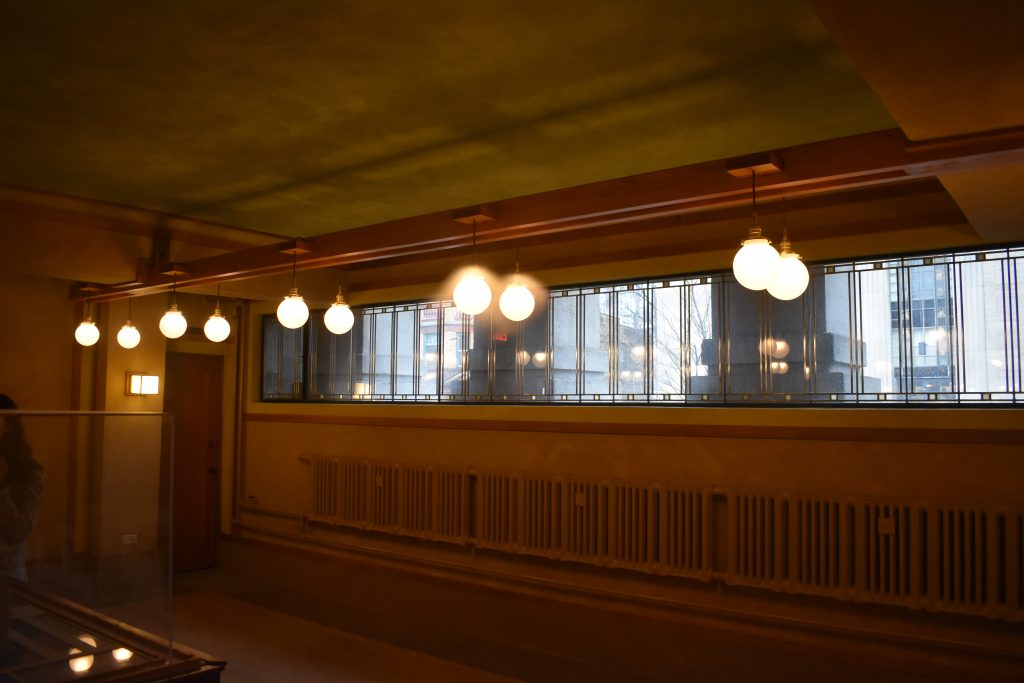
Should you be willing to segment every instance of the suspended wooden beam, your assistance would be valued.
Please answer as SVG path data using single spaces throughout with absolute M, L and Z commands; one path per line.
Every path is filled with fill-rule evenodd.
M 294 267 L 304 270 L 445 251 L 470 246 L 473 238 L 463 223 L 478 220 L 477 243 L 482 244 L 564 233 L 578 239 L 582 231 L 617 224 L 624 230 L 641 230 L 667 216 L 712 211 L 749 202 L 750 189 L 747 180 L 729 174 L 750 156 L 669 169 L 493 202 L 484 207 L 438 212 L 315 236 L 315 250 L 292 254 L 296 240 L 255 247 L 179 264 L 186 273 L 177 277 L 178 288 L 285 273 Z M 759 182 L 758 197 L 765 200 L 839 192 L 959 171 L 1024 162 L 1024 127 L 914 143 L 910 143 L 898 128 L 775 150 L 759 155 L 781 170 L 767 175 Z M 172 277 L 154 272 L 143 283 L 103 286 L 91 299 L 101 301 L 170 289 Z

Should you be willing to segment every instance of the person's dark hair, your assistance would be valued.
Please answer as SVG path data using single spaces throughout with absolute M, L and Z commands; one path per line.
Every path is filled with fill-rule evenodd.
M 41 467 L 32 457 L 32 451 L 25 437 L 24 430 L 20 417 L 6 414 L 3 418 L 6 429 L 4 434 L 0 440 L 0 457 L 6 460 L 8 469 L 6 480 L 11 482 L 19 481 L 33 471 Z M 17 410 L 17 405 L 7 394 L 0 394 L 0 410 Z

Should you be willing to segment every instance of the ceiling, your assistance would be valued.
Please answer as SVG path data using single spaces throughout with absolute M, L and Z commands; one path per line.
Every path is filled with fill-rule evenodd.
M 0 147 L 0 183 L 151 209 L 282 235 L 311 236 L 420 214 L 741 154 L 894 127 L 894 121 L 806 3 L 793 1 L 561 0 L 278 2 L 180 0 L 173 3 L 68 0 L 9 5 L 0 32 Z
M 469 254 L 468 227 L 452 221 L 455 208 L 493 209 L 496 219 L 481 228 L 481 260 L 509 269 L 520 247 L 534 270 L 549 283 L 727 268 L 735 243 L 748 227 L 749 183 L 724 174 L 726 159 L 763 150 L 779 150 L 784 169 L 763 185 L 765 229 L 779 232 L 787 214 L 802 253 L 810 260 L 1024 240 L 1024 57 L 1024 2 L 990 0 L 982 13 L 971 3 L 864 3 L 859 0 L 747 1 L 618 0 L 350 1 L 141 3 L 124 0 L 56 1 L 12 4 L 0 26 L 0 270 L 103 284 L 111 297 L 152 293 L 171 287 L 168 264 L 186 264 L 182 287 L 202 292 L 223 281 L 227 293 L 250 299 L 279 297 L 293 262 L 280 248 L 291 237 L 314 238 L 305 283 L 328 297 L 341 279 L 367 301 L 420 297 Z M 869 178 L 848 182 L 851 170 L 882 178 L 876 193 Z M 913 168 L 920 154 L 945 161 Z

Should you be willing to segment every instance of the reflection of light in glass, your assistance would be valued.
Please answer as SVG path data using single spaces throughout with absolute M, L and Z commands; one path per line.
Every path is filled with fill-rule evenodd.
M 627 370 L 623 370 L 625 371 L 621 371 L 620 376 L 622 379 L 627 380 L 630 378 L 630 372 Z
M 779 359 L 783 358 L 789 353 L 790 349 L 789 343 L 782 339 L 776 339 L 769 337 L 761 341 L 760 348 L 762 353 L 769 356 Z
M 810 366 L 805 366 L 804 368 L 804 372 L 805 378 L 810 378 L 811 370 Z
M 784 361 L 772 361 L 770 367 L 772 374 L 786 374 L 789 368 L 788 363 Z
M 93 648 L 97 648 L 97 643 L 94 637 L 90 635 L 79 635 L 79 641 Z
M 517 361 L 519 365 L 526 365 L 531 360 L 531 355 L 528 351 L 524 350 L 520 350 L 517 354 Z
M 926 333 L 926 340 L 929 345 L 936 345 L 945 341 L 947 334 L 945 328 L 936 328 Z
M 543 352 L 536 352 L 533 356 L 533 364 L 538 368 L 544 368 L 547 363 L 548 357 L 547 353 Z
M 639 371 L 633 371 L 632 376 L 634 380 L 638 380 L 642 378 L 643 374 L 642 371 L 637 370 Z
M 94 663 L 94 655 L 84 655 L 86 656 L 76 657 L 68 661 L 68 665 L 71 671 L 75 673 L 84 673 L 89 671 L 92 667 Z M 79 648 L 71 648 L 67 651 L 69 655 L 75 655 L 83 653 Z
M 422 355 L 422 360 L 427 363 L 431 363 L 431 364 L 436 362 L 438 358 L 437 354 L 433 352 L 427 352 Z
M 631 349 L 631 354 L 634 358 L 641 359 L 645 354 L 645 349 L 643 345 L 634 345 Z
M 125 662 L 130 660 L 134 655 L 132 651 L 126 648 L 116 648 L 112 653 L 115 660 L 119 662 Z
M 996 367 L 1003 367 L 1003 363 L 1002 360 L 996 359 L 992 359 L 991 361 L 990 359 L 990 364 Z

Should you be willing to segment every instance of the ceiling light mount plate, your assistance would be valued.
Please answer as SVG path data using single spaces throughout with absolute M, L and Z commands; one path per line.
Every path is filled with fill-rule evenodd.
M 475 206 L 465 207 L 452 211 L 452 217 L 454 221 L 462 224 L 471 225 L 474 223 L 481 223 L 495 220 L 497 216 L 497 212 L 494 207 L 486 205 L 479 205 Z
M 308 240 L 300 238 L 298 238 L 293 241 L 289 242 L 279 250 L 280 253 L 288 255 L 297 255 L 309 253 L 314 251 L 313 243 Z
M 783 167 L 781 158 L 777 154 L 765 152 L 756 154 L 733 158 L 726 161 L 726 171 L 735 178 L 749 178 L 754 173 L 761 175 L 781 172 Z
M 163 275 L 176 276 L 186 275 L 190 273 L 182 264 L 173 263 L 168 265 L 165 269 L 161 271 Z

